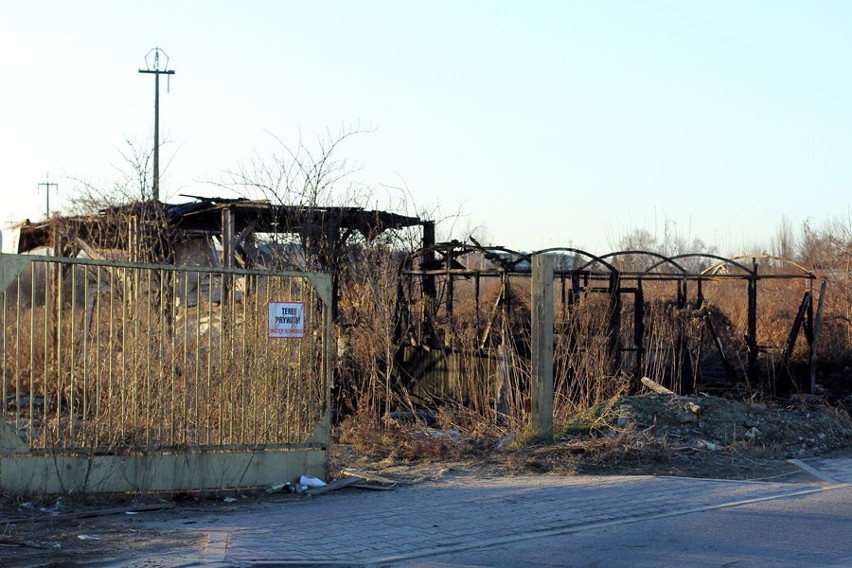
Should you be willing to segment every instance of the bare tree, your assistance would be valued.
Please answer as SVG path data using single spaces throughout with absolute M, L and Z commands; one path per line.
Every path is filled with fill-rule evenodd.
M 74 197 L 68 208 L 69 213 L 75 215 L 93 214 L 104 209 L 136 202 L 144 202 L 152 199 L 152 172 L 153 150 L 144 144 L 125 136 L 123 147 L 116 147 L 120 161 L 111 165 L 116 175 L 110 180 L 95 182 L 79 177 L 69 178 L 75 184 L 72 193 Z M 171 158 L 163 169 L 164 173 L 168 171 Z M 169 144 L 169 141 L 164 141 L 161 145 Z
M 359 196 L 348 193 L 349 185 L 346 192 L 340 193 L 340 182 L 357 170 L 348 160 L 337 156 L 342 145 L 355 136 L 369 132 L 358 127 L 340 128 L 336 135 L 328 131 L 324 137 L 318 137 L 314 148 L 300 138 L 295 145 L 288 144 L 278 137 L 270 134 L 278 145 L 278 150 L 270 157 L 256 154 L 237 169 L 225 172 L 222 181 L 216 184 L 234 192 L 242 197 L 250 199 L 264 199 L 277 205 L 312 207 L 325 207 L 351 200 Z
M 774 256 L 785 259 L 794 259 L 796 250 L 795 235 L 793 225 L 787 216 L 783 215 L 776 229 L 776 231 L 771 243 L 771 251 Z
M 79 249 L 86 249 L 90 254 L 97 250 L 108 250 L 121 251 L 133 260 L 142 261 L 172 261 L 172 236 L 162 203 L 153 200 L 151 187 L 153 150 L 125 136 L 124 147 L 117 149 L 121 161 L 112 165 L 117 175 L 112 180 L 96 183 L 82 178 L 70 177 L 74 184 L 72 192 L 74 197 L 67 210 L 72 217 L 53 219 L 58 229 L 56 233 L 63 235 L 64 245 L 53 243 L 62 248 L 61 254 L 73 253 Z
M 273 220 L 275 230 L 265 237 L 276 251 L 274 261 L 277 268 L 303 267 L 334 272 L 336 267 L 345 259 L 346 245 L 359 237 L 354 231 L 341 232 L 343 207 L 359 207 L 369 202 L 369 192 L 344 181 L 358 169 L 346 159 L 338 156 L 344 143 L 359 134 L 369 132 L 358 127 L 341 128 L 335 135 L 329 132 L 311 145 L 301 139 L 293 146 L 274 136 L 278 147 L 271 157 L 256 154 L 237 169 L 225 172 L 221 181 L 214 183 L 244 198 L 265 200 L 273 205 L 287 207 L 287 215 Z

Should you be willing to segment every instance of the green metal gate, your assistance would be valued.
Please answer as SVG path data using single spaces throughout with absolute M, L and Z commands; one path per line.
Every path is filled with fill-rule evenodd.
M 285 481 L 302 474 L 324 476 L 328 441 L 331 343 L 330 277 L 324 274 L 244 270 L 196 266 L 183 267 L 20 255 L 0 255 L 0 332 L 2 419 L 0 426 L 0 485 L 4 490 L 49 493 L 76 491 L 182 490 L 248 486 Z

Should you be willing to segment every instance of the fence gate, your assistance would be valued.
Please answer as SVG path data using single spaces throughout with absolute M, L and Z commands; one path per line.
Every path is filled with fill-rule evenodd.
M 4 491 L 44 493 L 213 489 L 250 486 L 289 480 L 300 475 L 324 476 L 329 432 L 331 321 L 331 282 L 326 274 L 167 266 L 19 255 L 0 255 L 0 353 L 2 357 L 2 421 L 0 425 L 0 486 Z

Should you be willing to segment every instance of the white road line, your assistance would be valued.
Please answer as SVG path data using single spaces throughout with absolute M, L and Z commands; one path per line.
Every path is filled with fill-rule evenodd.
M 839 481 L 829 476 L 798 459 L 790 459 L 789 462 L 795 465 L 804 471 L 825 482 L 833 484 L 839 483 Z

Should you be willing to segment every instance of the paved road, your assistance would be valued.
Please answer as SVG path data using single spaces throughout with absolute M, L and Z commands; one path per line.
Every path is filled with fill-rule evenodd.
M 185 530 L 188 540 L 201 536 L 199 549 L 132 560 L 117 565 L 131 567 L 204 566 L 214 568 L 246 566 L 397 566 L 420 567 L 503 566 L 544 566 L 608 567 L 612 566 L 801 567 L 811 566 L 852 567 L 852 459 L 842 460 L 810 460 L 799 465 L 811 474 L 812 481 L 789 483 L 745 482 L 652 477 L 574 477 L 526 476 L 485 479 L 457 478 L 384 492 L 346 490 L 317 497 L 263 504 L 197 516 L 187 525 L 185 520 L 148 526 L 141 517 L 135 530 Z

